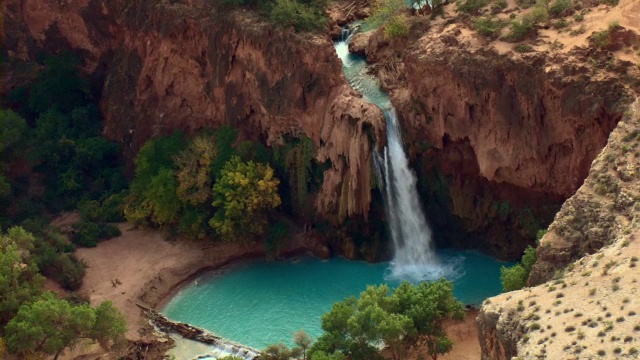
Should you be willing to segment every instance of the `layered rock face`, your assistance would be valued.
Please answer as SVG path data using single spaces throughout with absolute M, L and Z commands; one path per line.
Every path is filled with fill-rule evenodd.
M 101 105 L 105 121 L 105 135 L 123 144 L 126 157 L 131 161 L 146 139 L 179 130 L 191 133 L 199 129 L 231 125 L 241 130 L 241 136 L 270 144 L 282 142 L 284 136 L 308 136 L 316 143 L 318 162 L 331 161 L 331 168 L 324 173 L 324 181 L 315 208 L 329 219 L 358 215 L 368 217 L 370 198 L 372 141 L 384 143 L 384 120 L 379 109 L 367 103 L 345 83 L 339 60 L 328 36 L 300 35 L 268 25 L 249 12 L 220 10 L 205 2 L 95 1 L 10 0 L 6 2 L 5 33 L 10 56 L 31 62 L 41 50 L 70 49 L 83 58 L 87 71 L 104 80 Z
M 377 71 L 385 87 L 389 90 L 400 117 L 411 157 L 422 180 L 428 214 L 437 227 L 457 224 L 477 235 L 477 242 L 444 230 L 439 232 L 462 246 L 477 246 L 504 257 L 517 257 L 539 229 L 547 227 L 563 200 L 575 193 L 587 175 L 592 161 L 605 144 L 608 136 L 622 116 L 629 102 L 628 92 L 617 77 L 594 77 L 592 71 L 574 58 L 587 57 L 578 50 L 570 55 L 530 54 L 499 54 L 494 48 L 478 46 L 463 26 L 422 22 L 411 26 L 429 28 L 417 37 L 388 43 L 381 32 L 363 34 L 352 40 L 353 50 L 366 54 L 367 58 L 377 62 Z M 453 214 L 448 218 L 441 214 Z
M 538 257 L 529 279 L 530 285 L 546 284 L 500 295 L 484 301 L 478 320 L 479 334 L 483 359 L 540 358 L 561 359 L 620 358 L 638 358 L 640 299 L 638 295 L 640 280 L 639 266 L 640 246 L 640 101 L 636 101 L 611 135 L 606 146 L 596 159 L 584 184 L 562 207 L 538 248 Z

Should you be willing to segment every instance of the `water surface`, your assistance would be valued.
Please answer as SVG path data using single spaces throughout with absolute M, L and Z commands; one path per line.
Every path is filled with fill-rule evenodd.
M 321 334 L 320 321 L 322 315 L 330 309 L 333 303 L 350 296 L 357 296 L 370 284 L 386 283 L 394 287 L 400 283 L 387 277 L 390 263 L 386 262 L 372 264 L 336 258 L 325 260 L 314 258 L 303 258 L 292 261 L 273 262 L 253 261 L 231 267 L 228 271 L 204 275 L 180 291 L 166 306 L 163 313 L 171 319 L 189 323 L 206 329 L 222 337 L 250 346 L 261 349 L 272 343 L 283 342 L 291 345 L 291 333 L 303 328 L 315 339 Z M 454 293 L 465 304 L 479 304 L 486 298 L 500 293 L 499 268 L 506 263 L 499 262 L 488 256 L 472 251 L 440 251 L 439 255 L 443 262 L 451 266 L 455 286 Z

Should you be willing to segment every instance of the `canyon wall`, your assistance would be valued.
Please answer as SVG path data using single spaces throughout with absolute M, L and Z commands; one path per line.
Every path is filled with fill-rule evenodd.
M 490 46 L 480 46 L 463 24 L 417 20 L 411 26 L 420 35 L 389 43 L 381 31 L 365 33 L 354 38 L 352 48 L 376 63 L 376 69 L 384 87 L 389 90 L 403 127 L 406 144 L 419 176 L 428 216 L 446 242 L 466 247 L 474 246 L 507 258 L 518 258 L 527 244 L 531 244 L 538 230 L 546 228 L 564 200 L 574 194 L 587 176 L 592 161 L 600 151 L 630 102 L 629 91 L 617 76 L 599 76 L 583 61 L 588 57 L 603 56 L 588 49 L 577 49 L 568 54 L 533 53 L 529 54 L 501 53 Z M 455 226 L 467 230 L 476 237 L 456 233 Z
M 371 158 L 373 143 L 384 144 L 384 119 L 379 109 L 367 103 L 346 84 L 339 62 L 328 35 L 295 34 L 292 29 L 281 29 L 267 24 L 252 12 L 223 10 L 203 1 L 141 2 L 82 0 L 59 1 L 45 0 L 8 0 L 3 5 L 5 9 L 4 37 L 9 55 L 14 61 L 32 62 L 43 52 L 55 53 L 64 49 L 70 50 L 82 59 L 85 68 L 98 82 L 103 81 L 101 107 L 105 122 L 104 135 L 123 144 L 125 156 L 130 162 L 147 139 L 179 130 L 192 133 L 200 129 L 230 125 L 240 129 L 242 137 L 271 144 L 281 144 L 285 136 L 297 137 L 305 135 L 313 140 L 317 149 L 316 160 L 330 163 L 314 207 L 328 220 L 340 221 L 349 216 L 367 217 L 371 200 Z
M 636 101 L 611 135 L 606 146 L 595 160 L 587 178 L 575 195 L 565 202 L 538 247 L 537 259 L 529 279 L 531 287 L 490 298 L 484 302 L 478 319 L 479 337 L 483 359 L 501 360 L 514 358 L 584 359 L 591 358 L 637 358 L 638 350 L 634 347 L 640 340 L 638 317 L 640 313 L 640 273 L 637 269 L 640 252 L 640 101 Z

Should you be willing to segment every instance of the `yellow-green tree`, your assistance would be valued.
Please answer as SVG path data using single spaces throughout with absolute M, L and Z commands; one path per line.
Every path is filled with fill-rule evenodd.
M 193 205 L 200 205 L 210 200 L 211 194 L 212 165 L 217 156 L 217 151 L 216 146 L 211 136 L 197 136 L 191 142 L 187 148 L 174 157 L 174 161 L 177 167 L 176 175 L 178 183 L 177 194 L 181 202 Z
M 213 206 L 217 209 L 213 218 L 210 219 L 209 224 L 224 241 L 237 241 L 241 242 L 250 240 L 259 235 L 263 234 L 266 230 L 268 210 L 275 208 L 280 205 L 281 200 L 277 190 L 280 181 L 275 177 L 273 169 L 267 164 L 251 162 L 242 162 L 238 156 L 233 156 L 225 165 L 218 180 L 213 187 Z
M 0 234 L 0 335 L 3 326 L 15 315 L 22 304 L 29 301 L 34 297 L 40 294 L 40 288 L 44 281 L 44 279 L 39 273 L 38 267 L 33 260 L 31 253 L 34 247 L 35 238 L 23 229 L 18 227 L 13 227 L 5 234 Z

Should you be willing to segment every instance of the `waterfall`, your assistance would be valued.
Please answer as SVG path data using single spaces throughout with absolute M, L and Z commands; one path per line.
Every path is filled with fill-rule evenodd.
M 392 277 L 402 279 L 408 278 L 415 281 L 433 280 L 443 276 L 446 272 L 440 263 L 434 249 L 431 230 L 426 220 L 420 201 L 416 186 L 416 177 L 410 166 L 404 150 L 401 132 L 395 110 L 392 108 L 384 111 L 387 131 L 387 144 L 382 154 L 374 153 L 374 159 L 384 198 L 385 208 L 391 235 L 394 246 L 394 256 L 390 270 Z
M 403 146 L 400 126 L 394 109 L 387 94 L 381 90 L 378 79 L 367 73 L 366 63 L 364 59 L 348 52 L 348 44 L 357 28 L 342 28 L 341 39 L 335 43 L 336 50 L 343 63 L 344 75 L 354 88 L 362 93 L 365 99 L 381 108 L 385 114 L 387 133 L 387 145 L 382 154 L 374 154 L 374 160 L 384 197 L 385 209 L 394 246 L 394 256 L 390 270 L 392 277 L 417 281 L 440 278 L 450 272 L 439 261 L 433 247 L 431 230 L 425 218 L 416 187 L 416 177 L 409 165 Z

